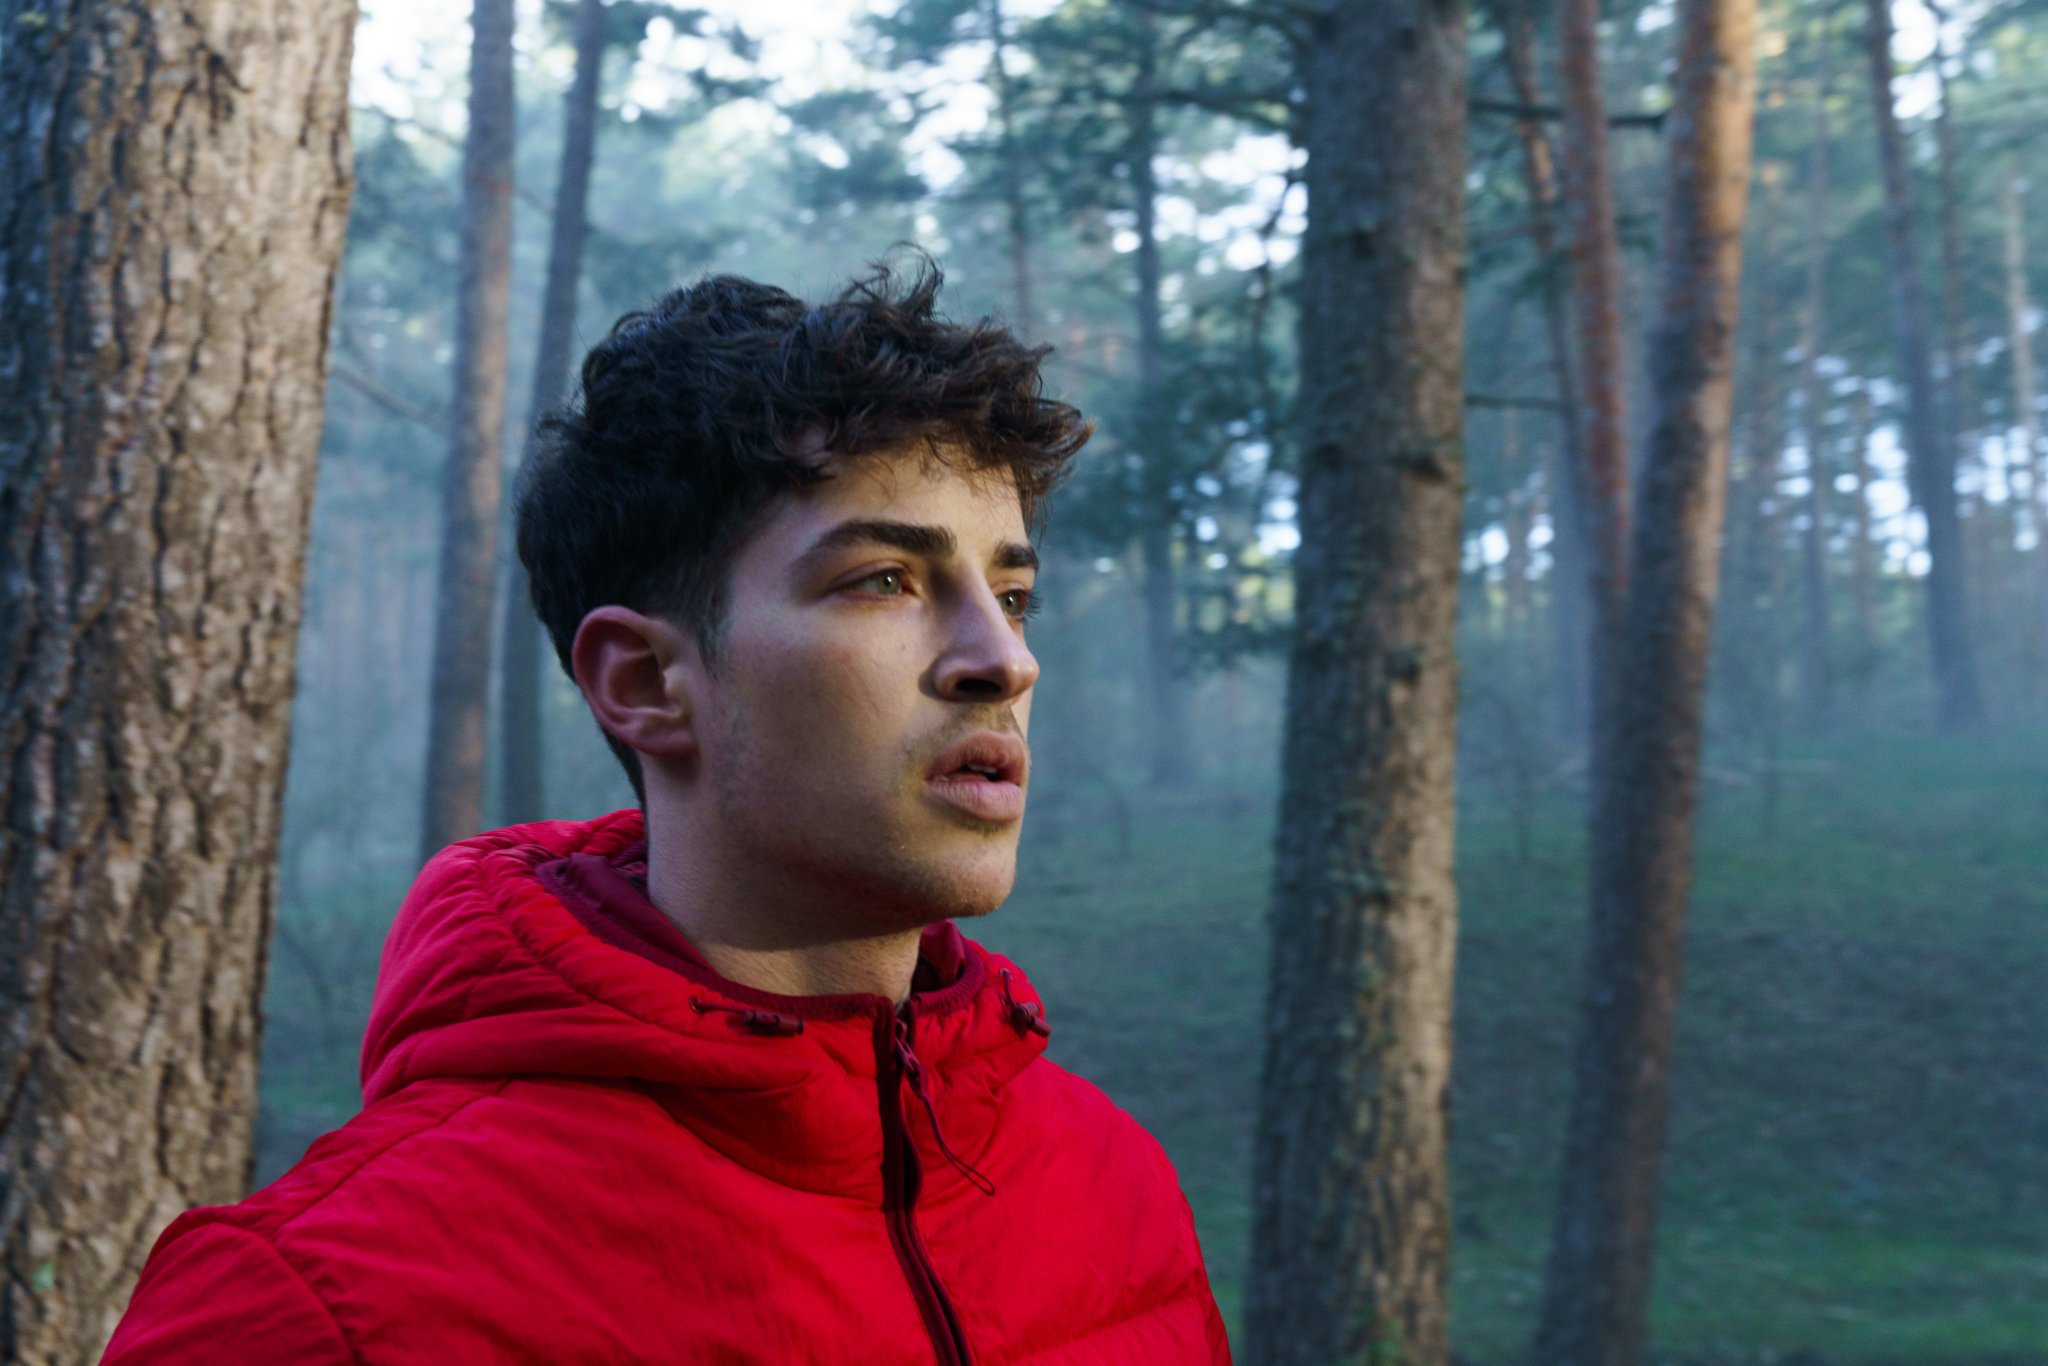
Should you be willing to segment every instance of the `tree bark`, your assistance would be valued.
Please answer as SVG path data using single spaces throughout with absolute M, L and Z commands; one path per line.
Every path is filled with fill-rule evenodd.
M 1925 607 L 1939 720 L 1949 729 L 1972 725 L 1982 719 L 1983 707 L 1967 607 L 1968 596 L 1955 488 L 1955 451 L 1947 436 L 1929 360 L 1928 331 L 1916 236 L 1914 204 L 1901 133 L 1892 100 L 1892 25 L 1888 0 L 1866 0 L 1866 39 L 1884 195 L 1895 337 L 1908 400 L 1905 436 L 1910 489 L 1926 520 L 1929 559 Z
M 1596 767 L 1605 729 L 1615 710 L 1611 691 L 1621 615 L 1627 591 L 1628 491 L 1626 376 L 1621 325 L 1622 275 L 1598 42 L 1599 0 L 1559 0 L 1558 12 L 1567 222 L 1582 394 L 1580 408 L 1584 454 L 1584 498 L 1588 521 L 1594 636 L 1591 646 L 1593 733 Z
M 501 500 L 510 264 L 514 121 L 512 60 L 513 0 L 474 0 L 470 84 L 463 164 L 464 182 L 451 438 L 442 481 L 441 531 L 421 850 L 422 863 L 445 845 L 484 829 L 483 795 L 497 523 Z
M 1588 468 L 1578 380 L 1573 359 L 1570 311 L 1557 239 L 1558 187 L 1553 150 L 1539 120 L 1519 119 L 1515 127 L 1522 150 L 1524 182 L 1530 205 L 1530 234 L 1545 271 L 1541 299 L 1553 377 L 1559 401 L 1559 437 L 1549 475 L 1554 489 L 1551 552 L 1552 625 L 1554 645 L 1553 726 L 1558 738 L 1573 750 L 1586 744 L 1591 724 L 1590 595 L 1591 573 L 1588 552 L 1592 514 L 1588 506 Z M 1531 0 L 1496 0 L 1495 15 L 1502 32 L 1505 63 L 1517 101 L 1529 109 L 1544 103 L 1538 79 Z
M 575 69 L 564 107 L 564 135 L 551 226 L 550 247 L 532 384 L 532 407 L 525 433 L 526 459 L 531 459 L 539 421 L 559 400 L 571 366 L 578 293 L 587 228 L 586 214 L 597 127 L 599 80 L 606 43 L 605 0 L 578 0 L 575 16 Z M 523 564 L 516 555 L 509 557 L 508 585 L 500 622 L 501 683 L 498 734 L 501 784 L 498 821 L 510 825 L 544 818 L 544 722 L 540 704 L 546 635 L 530 604 L 529 583 Z
M 1652 420 L 1632 548 L 1632 576 L 1612 762 L 1596 779 L 1591 928 L 1560 1203 L 1549 1263 L 1538 1360 L 1574 1366 L 1636 1366 L 1644 1357 L 1658 1190 L 1698 781 L 1702 714 L 1724 506 L 1735 330 L 1754 112 L 1756 0 L 1687 0 L 1681 5 L 1672 113 L 1666 124 L 1667 190 L 1657 330 L 1651 342 Z
M 1156 231 L 1157 184 L 1154 164 L 1157 148 L 1156 32 L 1149 14 L 1135 15 L 1137 74 L 1132 94 L 1129 157 L 1137 246 L 1134 253 L 1137 278 L 1136 307 L 1142 491 L 1140 543 L 1149 712 L 1149 777 L 1155 789 L 1182 787 L 1192 775 L 1185 689 L 1178 667 L 1177 586 L 1173 555 L 1175 509 L 1172 490 L 1171 426 L 1167 413 L 1161 267 Z
M 346 98 L 355 10 L 353 0 L 49 0 L 0 15 L 0 585 L 0 755 L 5 755 L 6 813 L 0 832 L 0 1228 L 0 1360 L 37 1363 L 97 1360 L 157 1233 L 187 1206 L 239 1199 L 250 1175 L 264 960 L 275 911 L 279 827 L 332 298 L 351 185 Z
M 1813 731 L 1826 726 L 1829 714 L 1832 671 L 1830 656 L 1831 625 L 1826 567 L 1829 472 L 1824 456 L 1827 386 L 1820 367 L 1820 347 L 1825 328 L 1830 135 L 1828 116 L 1832 69 L 1830 34 L 1824 24 L 1819 31 L 1819 85 L 1815 95 L 1812 156 L 1809 171 L 1806 288 L 1801 320 L 1802 439 L 1806 450 L 1808 523 L 1802 541 L 1802 582 L 1805 624 L 1800 650 L 1801 688 L 1806 725 Z
M 1456 670 L 1454 635 L 1460 556 L 1466 38 L 1463 6 L 1438 0 L 1353 0 L 1317 17 L 1302 56 L 1309 210 L 1301 260 L 1300 529 L 1272 915 L 1273 942 L 1255 1162 L 1254 1225 L 1243 1334 L 1248 1363 L 1390 1362 L 1427 1366 L 1447 1360 L 1445 1295 L 1449 1237 L 1445 1151 L 1456 896 L 1452 877 Z

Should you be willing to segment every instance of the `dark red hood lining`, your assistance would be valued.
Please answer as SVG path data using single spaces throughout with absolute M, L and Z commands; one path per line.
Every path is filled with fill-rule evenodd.
M 801 996 L 768 992 L 726 979 L 711 967 L 630 875 L 646 863 L 647 840 L 643 837 L 609 859 L 583 852 L 536 865 L 534 875 L 594 936 L 623 951 L 635 953 L 733 1001 L 801 1018 L 840 1019 L 894 1012 L 894 1002 L 876 992 Z M 968 1004 L 980 990 L 987 972 L 979 956 L 969 952 L 955 924 L 946 920 L 923 931 L 919 968 L 930 967 L 944 984 L 936 989 L 913 990 L 912 999 L 919 1015 L 943 1014 Z

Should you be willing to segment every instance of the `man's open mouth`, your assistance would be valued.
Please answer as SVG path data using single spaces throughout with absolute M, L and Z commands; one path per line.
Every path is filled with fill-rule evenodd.
M 964 738 L 948 748 L 940 757 L 928 776 L 934 781 L 963 783 L 1015 784 L 1022 787 L 1028 768 L 1028 751 L 1020 737 L 984 731 Z

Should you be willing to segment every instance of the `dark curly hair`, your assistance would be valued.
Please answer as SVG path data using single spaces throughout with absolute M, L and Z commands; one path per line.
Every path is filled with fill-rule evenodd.
M 740 549 L 776 495 L 822 480 L 817 452 L 842 460 L 924 444 L 977 469 L 1010 471 L 1034 533 L 1042 527 L 1044 501 L 1093 430 L 1076 408 L 1044 396 L 1039 367 L 1051 348 L 1027 345 L 990 318 L 963 326 L 935 313 L 943 272 L 921 253 L 906 276 L 879 262 L 828 302 L 809 306 L 783 290 L 735 276 L 708 277 L 620 318 L 582 364 L 580 393 L 540 423 L 535 451 L 520 471 L 515 491 L 518 553 L 528 578 L 532 604 L 572 680 L 571 646 L 582 619 L 597 605 L 617 604 L 674 621 L 692 632 L 709 662 L 715 661 L 729 604 L 730 571 Z M 637 751 L 606 734 L 643 807 L 645 790 Z

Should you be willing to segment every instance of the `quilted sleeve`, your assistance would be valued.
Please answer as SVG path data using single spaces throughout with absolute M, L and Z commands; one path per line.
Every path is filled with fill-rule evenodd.
M 266 1239 L 233 1225 L 209 1221 L 183 1230 L 174 1227 L 155 1247 L 101 1366 L 238 1366 L 290 1362 L 297 1366 L 353 1366 L 357 1359 L 324 1303 Z

